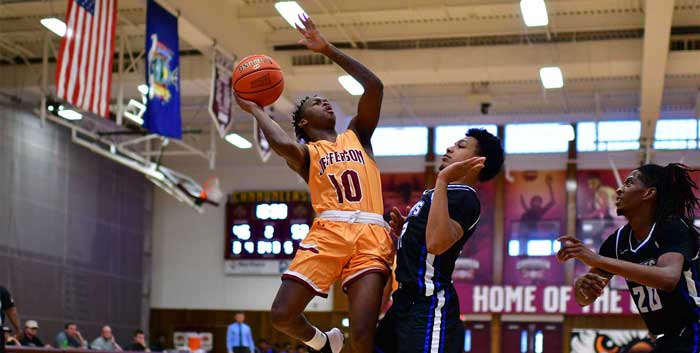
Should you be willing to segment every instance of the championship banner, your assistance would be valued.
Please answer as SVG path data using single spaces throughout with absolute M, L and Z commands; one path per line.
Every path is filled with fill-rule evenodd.
M 505 229 L 506 245 L 504 263 L 504 280 L 506 284 L 523 285 L 533 284 L 538 285 L 564 284 L 564 266 L 556 261 L 556 253 L 560 248 L 560 244 L 557 240 L 566 231 L 566 208 L 565 171 L 540 170 L 532 171 L 512 172 L 513 182 L 507 182 L 505 186 Z
M 272 151 L 271 147 L 262 130 L 259 126 L 257 120 L 253 119 L 254 125 L 253 123 L 255 145 L 258 152 L 263 163 L 267 162 L 271 155 Z
M 477 223 L 475 232 L 465 244 L 459 257 L 456 261 L 452 279 L 456 283 L 487 284 L 491 284 L 493 279 L 493 252 L 494 224 L 495 182 L 491 181 L 486 183 L 481 183 L 476 186 L 477 195 L 480 202 L 481 210 L 479 222 Z
M 620 352 L 649 353 L 654 349 L 653 341 L 649 336 L 648 331 L 642 330 L 634 330 L 580 329 L 573 329 L 571 339 L 571 353 L 587 353 Z
M 617 184 L 614 174 L 611 170 L 580 170 L 577 174 L 577 232 L 576 237 L 582 240 L 585 245 L 594 252 L 598 252 L 604 241 L 620 227 L 626 224 L 626 219 L 621 216 L 617 216 L 615 203 Z M 585 274 L 589 270 L 588 266 L 580 261 L 575 261 L 575 278 Z M 614 276 L 610 284 L 613 289 L 627 288 L 625 280 L 619 276 Z M 624 178 L 629 174 L 630 170 L 620 170 L 620 175 Z
M 560 314 L 583 315 L 638 315 L 637 308 L 628 291 L 611 289 L 606 287 L 602 296 L 597 299 L 594 303 L 586 307 L 581 307 L 576 303 L 572 286 L 547 286 L 525 285 L 503 286 L 488 286 L 464 284 L 454 284 L 459 297 L 461 314 Z
M 178 26 L 177 18 L 158 5 L 155 1 L 149 0 L 147 4 L 146 67 L 146 79 L 149 89 L 147 108 L 144 117 L 144 127 L 154 133 L 178 139 L 182 137 L 180 102 L 179 61 Z
M 221 138 L 224 138 L 232 125 L 233 119 L 233 106 L 234 100 L 232 84 L 231 80 L 235 62 L 219 51 L 215 49 L 212 78 L 212 82 L 209 105 L 209 112 L 216 126 Z

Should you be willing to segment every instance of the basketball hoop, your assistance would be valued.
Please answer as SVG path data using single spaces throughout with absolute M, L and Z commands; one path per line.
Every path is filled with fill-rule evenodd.
M 200 198 L 201 198 L 214 203 L 217 204 L 220 202 L 223 197 L 223 193 L 220 187 L 220 183 L 218 178 L 214 176 L 210 176 L 205 182 L 204 181 L 202 190 L 200 194 Z

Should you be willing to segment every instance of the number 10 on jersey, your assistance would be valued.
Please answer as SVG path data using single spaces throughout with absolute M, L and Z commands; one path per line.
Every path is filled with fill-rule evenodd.
M 362 192 L 360 179 L 358 174 L 355 170 L 347 169 L 341 173 L 339 178 L 334 174 L 328 174 L 331 183 L 334 187 L 336 191 L 338 203 L 341 204 L 346 200 L 353 203 L 361 201 L 362 197 Z

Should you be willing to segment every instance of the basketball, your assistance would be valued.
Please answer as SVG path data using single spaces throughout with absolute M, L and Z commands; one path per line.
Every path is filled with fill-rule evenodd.
M 232 80 L 233 89 L 241 98 L 255 102 L 262 106 L 266 106 L 272 104 L 279 98 L 283 91 L 284 87 L 284 78 L 280 66 L 270 57 L 266 55 L 251 55 L 242 59 L 234 69 Z

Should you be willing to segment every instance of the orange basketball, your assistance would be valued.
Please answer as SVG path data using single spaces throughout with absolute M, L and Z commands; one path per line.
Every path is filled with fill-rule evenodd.
M 284 80 L 282 72 L 279 65 L 270 57 L 266 55 L 251 55 L 242 59 L 234 69 L 232 80 L 233 89 L 241 98 L 253 101 L 262 106 L 266 106 L 275 102 L 281 96 L 284 86 Z

